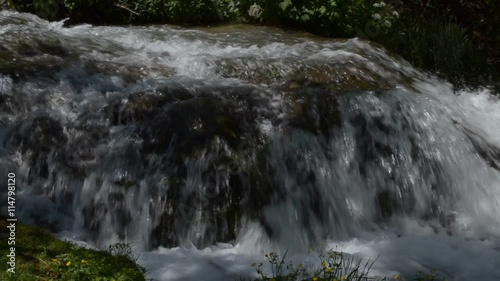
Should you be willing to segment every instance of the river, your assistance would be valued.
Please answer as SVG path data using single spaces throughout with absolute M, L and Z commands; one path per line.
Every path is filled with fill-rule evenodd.
M 95 248 L 122 241 L 132 244 L 141 264 L 148 269 L 147 277 L 156 280 L 229 280 L 253 274 L 252 263 L 261 261 L 265 252 L 287 253 L 292 261 L 313 260 L 309 248 L 333 248 L 358 257 L 377 259 L 371 272 L 375 276 L 401 275 L 410 279 L 416 271 L 435 268 L 449 280 L 500 280 L 500 100 L 485 84 L 483 88 L 454 91 L 452 85 L 418 69 L 374 44 L 359 39 L 337 40 L 267 27 L 235 25 L 212 28 L 185 28 L 173 26 L 97 27 L 85 24 L 66 28 L 62 22 L 48 22 L 33 15 L 1 11 L 0 20 L 0 174 L 4 183 L 8 172 L 16 171 L 18 190 L 18 213 L 21 221 L 47 227 L 63 238 Z

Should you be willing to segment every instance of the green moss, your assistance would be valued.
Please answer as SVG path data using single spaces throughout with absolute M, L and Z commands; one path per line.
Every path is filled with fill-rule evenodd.
M 125 255 L 120 255 L 114 256 L 110 253 L 106 251 L 97 251 L 78 247 L 70 243 L 56 239 L 50 232 L 39 228 L 24 225 L 16 223 L 15 233 L 16 233 L 15 247 L 16 261 L 15 274 L 5 271 L 0 271 L 0 280 L 118 280 L 144 280 L 144 272 L 135 262 Z M 2 229 L 2 242 L 0 246 L 0 263 L 6 265 L 8 261 L 7 255 L 10 251 L 10 246 L 5 242 L 6 234 L 5 230 L 8 224 L 5 219 L 0 218 L 0 229 Z

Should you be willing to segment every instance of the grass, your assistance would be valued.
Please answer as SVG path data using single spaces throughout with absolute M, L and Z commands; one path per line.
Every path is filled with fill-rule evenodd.
M 2 231 L 0 235 L 0 263 L 4 269 L 0 273 L 0 280 L 24 280 L 29 281 L 38 280 L 42 281 L 55 280 L 68 280 L 83 281 L 106 280 L 127 281 L 144 280 L 144 270 L 136 264 L 130 255 L 130 248 L 120 244 L 115 244 L 109 248 L 115 255 L 107 251 L 98 251 L 81 248 L 73 244 L 56 239 L 49 231 L 16 223 L 15 234 L 15 256 L 16 262 L 15 273 L 7 272 L 5 267 L 7 263 L 11 245 L 7 245 L 7 221 L 0 217 L 0 227 Z

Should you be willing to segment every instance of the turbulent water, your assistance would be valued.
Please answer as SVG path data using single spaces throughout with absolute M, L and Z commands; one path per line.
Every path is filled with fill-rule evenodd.
M 0 170 L 4 183 L 8 172 L 15 172 L 18 186 L 18 215 L 24 222 L 47 226 L 64 237 L 99 247 L 119 241 L 132 242 L 140 253 L 139 262 L 148 268 L 148 276 L 157 280 L 230 280 L 253 273 L 250 264 L 261 259 L 264 252 L 288 250 L 292 260 L 308 259 L 308 249 L 324 246 L 368 258 L 378 258 L 373 268 L 373 275 L 401 274 L 410 279 L 416 271 L 436 268 L 449 280 L 500 280 L 500 100 L 488 89 L 454 92 L 450 84 L 416 70 L 410 64 L 363 40 L 327 40 L 300 33 L 291 34 L 276 29 L 238 26 L 190 30 L 168 26 L 140 27 L 97 27 L 83 25 L 67 28 L 61 22 L 49 23 L 32 15 L 1 11 L 0 15 Z

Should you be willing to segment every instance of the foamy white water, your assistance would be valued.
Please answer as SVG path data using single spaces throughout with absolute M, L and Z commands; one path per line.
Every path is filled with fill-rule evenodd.
M 19 187 L 19 214 L 25 222 L 49 226 L 64 237 L 99 247 L 122 240 L 136 244 L 140 262 L 153 280 L 229 280 L 254 274 L 251 263 L 262 261 L 265 252 L 288 252 L 291 261 L 317 263 L 309 249 L 324 245 L 359 257 L 377 259 L 372 272 L 376 277 L 400 274 L 409 280 L 418 270 L 436 269 L 449 280 L 500 280 L 500 100 L 486 86 L 482 89 L 453 92 L 451 84 L 428 76 L 363 40 L 326 40 L 305 34 L 291 35 L 275 29 L 243 26 L 190 30 L 168 26 L 138 27 L 94 27 L 87 25 L 64 28 L 62 23 L 49 23 L 31 15 L 1 11 L 0 20 L 1 57 L 13 65 L 1 68 L 0 171 L 16 170 Z

